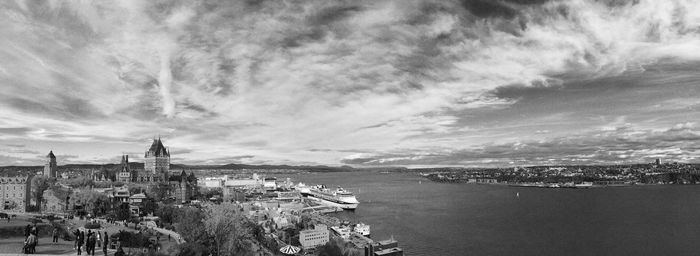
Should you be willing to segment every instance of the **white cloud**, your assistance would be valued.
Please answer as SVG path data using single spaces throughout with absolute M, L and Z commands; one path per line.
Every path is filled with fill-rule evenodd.
M 139 1 L 87 1 L 53 2 L 48 15 L 32 10 L 42 7 L 22 1 L 7 6 L 0 19 L 8 27 L 0 28 L 0 57 L 7 61 L 0 64 L 3 106 L 0 116 L 12 125 L 36 127 L 32 140 L 57 140 L 50 135 L 62 135 L 61 139 L 88 142 L 98 137 L 121 138 L 148 137 L 161 131 L 172 137 L 172 145 L 192 148 L 201 155 L 188 154 L 201 159 L 239 155 L 255 155 L 264 160 L 296 158 L 334 164 L 344 156 L 336 152 L 303 153 L 310 148 L 371 148 L 379 151 L 399 147 L 435 147 L 428 139 L 412 139 L 419 135 L 430 135 L 433 141 L 446 140 L 457 133 L 471 132 L 454 114 L 484 109 L 505 109 L 519 100 L 494 97 L 489 91 L 504 85 L 548 86 L 547 82 L 619 75 L 628 68 L 666 58 L 700 61 L 700 37 L 697 32 L 700 22 L 700 4 L 695 1 L 646 1 L 614 7 L 595 1 L 574 0 L 519 7 L 515 16 L 480 18 L 472 15 L 457 2 L 439 1 L 361 1 L 347 4 L 312 1 L 291 3 L 270 1 L 248 6 L 244 1 L 201 3 L 155 3 Z M 265 147 L 231 146 L 248 141 L 266 141 Z M 370 130 L 360 128 L 386 124 Z

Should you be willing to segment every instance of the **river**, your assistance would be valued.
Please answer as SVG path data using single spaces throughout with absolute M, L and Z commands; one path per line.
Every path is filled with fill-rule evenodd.
M 371 225 L 372 238 L 382 240 L 393 236 L 407 255 L 700 255 L 700 186 L 686 185 L 640 186 L 582 189 L 554 189 L 511 187 L 499 185 L 459 184 L 436 183 L 413 174 L 362 172 L 344 172 L 340 173 L 317 173 L 277 176 L 308 184 L 324 184 L 330 187 L 341 186 L 355 193 L 361 203 L 356 211 L 339 213 L 339 217 Z

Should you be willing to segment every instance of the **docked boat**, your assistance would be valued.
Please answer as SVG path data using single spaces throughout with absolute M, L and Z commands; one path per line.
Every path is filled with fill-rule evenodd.
M 593 184 L 592 182 L 583 182 L 579 184 L 576 184 L 575 187 L 577 188 L 590 188 L 594 185 Z
M 331 190 L 327 188 L 323 185 L 318 185 L 310 187 L 304 186 L 301 184 L 295 188 L 302 194 L 302 195 L 326 205 L 337 207 L 347 210 L 353 210 L 357 208 L 359 202 L 354 195 L 350 192 L 339 187 L 335 190 Z
M 359 223 L 354 226 L 353 231 L 360 234 L 361 235 L 366 237 L 370 237 L 370 225 L 368 225 L 363 223 Z

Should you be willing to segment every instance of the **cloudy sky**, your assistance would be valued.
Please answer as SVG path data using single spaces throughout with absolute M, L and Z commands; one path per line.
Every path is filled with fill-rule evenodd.
M 700 162 L 700 27 L 700 1 L 690 0 L 603 0 L 599 1 L 493 0 L 296 1 L 292 0 L 112 1 L 28 1 L 18 0 L 0 2 L 0 125 L 0 165 L 40 165 L 49 150 L 54 150 L 60 163 L 116 163 L 123 152 L 140 162 L 152 139 L 161 135 L 175 163 L 319 164 L 365 166 L 388 165 L 421 166 L 499 166 L 555 164 L 641 163 L 660 157 L 665 161 Z

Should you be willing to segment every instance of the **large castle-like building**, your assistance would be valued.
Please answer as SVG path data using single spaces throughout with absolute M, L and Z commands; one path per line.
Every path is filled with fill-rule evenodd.
M 129 164 L 129 155 L 122 155 L 119 172 L 116 175 L 116 180 L 124 183 L 133 182 L 142 183 L 165 182 L 169 182 L 170 162 L 170 155 L 168 149 L 163 144 L 160 138 L 153 140 L 151 147 L 145 152 L 144 159 L 144 169 L 138 169 L 132 168 Z
M 155 177 L 156 176 L 160 177 L 162 181 L 168 180 L 169 173 L 170 167 L 170 154 L 163 144 L 160 138 L 157 140 L 154 139 L 152 144 L 148 151 L 145 152 L 144 168 L 146 172 L 150 174 Z

